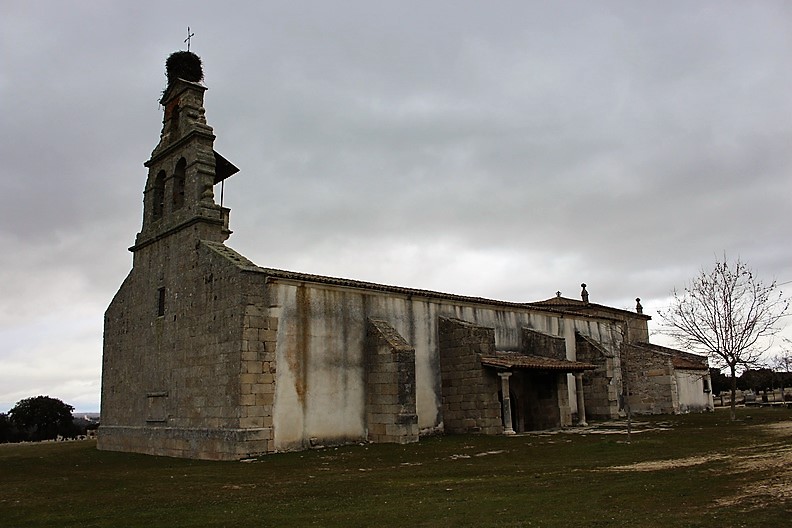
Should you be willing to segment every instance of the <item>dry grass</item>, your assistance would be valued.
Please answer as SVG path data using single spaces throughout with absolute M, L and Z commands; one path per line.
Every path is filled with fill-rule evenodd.
M 506 437 L 464 436 L 423 438 L 419 444 L 350 446 L 267 456 L 247 462 L 205 462 L 96 451 L 91 442 L 16 446 L 0 445 L 0 477 L 4 483 L 0 499 L 1 526 L 327 526 L 494 527 L 503 526 L 758 527 L 787 525 L 792 511 L 792 414 L 789 410 L 753 409 L 740 411 L 740 421 L 732 423 L 724 413 L 649 418 L 633 424 L 636 433 L 628 444 L 623 423 L 603 423 L 587 429 Z
M 725 478 L 742 481 L 743 485 L 734 493 L 717 499 L 712 507 L 737 507 L 748 510 L 779 504 L 792 506 L 792 442 L 792 420 L 763 425 L 763 430 L 768 432 L 774 441 L 737 450 L 737 454 L 730 459 L 730 463 L 722 473 Z M 757 482 L 751 478 L 756 474 L 770 474 L 769 478 Z
M 613 466 L 604 469 L 607 471 L 660 471 L 679 468 L 699 465 L 718 460 L 728 459 L 728 456 L 719 454 L 713 454 L 704 456 L 697 456 L 675 459 L 650 461 L 642 462 L 621 466 Z
M 712 472 L 717 478 L 742 483 L 738 488 L 726 495 L 718 498 L 711 504 L 711 508 L 736 507 L 747 510 L 777 505 L 792 504 L 792 445 L 789 440 L 792 436 L 792 419 L 758 426 L 759 431 L 766 433 L 773 441 L 746 447 L 735 447 L 720 452 L 680 458 L 646 461 L 625 465 L 603 468 L 604 471 L 627 472 L 642 472 L 663 471 L 701 465 L 718 461 L 723 462 L 720 467 Z M 755 482 L 751 475 L 770 474 L 770 478 Z

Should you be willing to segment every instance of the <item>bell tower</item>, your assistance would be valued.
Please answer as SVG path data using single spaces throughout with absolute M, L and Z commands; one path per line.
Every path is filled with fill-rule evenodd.
M 229 210 L 215 203 L 213 187 L 238 171 L 236 167 L 213 149 L 215 135 L 206 121 L 203 103 L 206 87 L 202 84 L 203 74 L 201 59 L 193 52 L 179 51 L 170 55 L 166 62 L 167 86 L 160 101 L 164 111 L 163 126 L 159 142 L 144 165 L 149 169 L 144 194 L 143 226 L 130 250 L 134 253 L 158 241 L 189 229 L 193 230 L 194 238 L 216 242 L 224 242 L 232 232 L 228 228 Z
M 205 119 L 203 74 L 200 58 L 187 50 L 173 53 L 166 62 L 167 84 L 160 101 L 163 108 L 161 137 L 145 165 L 148 170 L 145 188 L 142 226 L 131 249 L 134 263 L 105 313 L 102 379 L 102 423 L 97 442 L 98 449 L 214 459 L 242 458 L 248 454 L 267 452 L 272 441 L 271 415 L 265 415 L 273 400 L 251 402 L 252 392 L 244 392 L 240 372 L 246 371 L 248 362 L 259 364 L 258 376 L 263 376 L 264 343 L 250 336 L 259 332 L 247 330 L 246 285 L 255 285 L 255 292 L 263 291 L 265 275 L 241 276 L 249 262 L 222 244 L 232 232 L 228 229 L 229 210 L 216 203 L 213 188 L 239 170 L 213 149 L 215 135 Z M 253 358 L 242 359 L 249 340 L 255 341 Z M 274 388 L 266 394 L 274 399 Z

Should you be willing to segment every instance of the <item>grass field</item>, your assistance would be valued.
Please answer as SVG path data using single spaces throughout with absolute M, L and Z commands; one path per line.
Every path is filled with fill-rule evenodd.
M 97 451 L 93 441 L 0 446 L 0 526 L 164 526 L 171 527 L 322 526 L 505 527 L 618 526 L 645 527 L 779 527 L 792 525 L 792 411 L 779 409 L 739 409 L 738 421 L 730 424 L 727 412 L 642 418 L 629 444 L 620 426 L 596 427 L 588 430 L 507 437 L 469 436 L 430 437 L 411 445 L 361 445 L 270 455 L 249 462 L 206 462 Z

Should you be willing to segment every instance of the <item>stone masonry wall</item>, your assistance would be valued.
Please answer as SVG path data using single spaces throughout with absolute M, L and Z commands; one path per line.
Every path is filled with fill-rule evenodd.
M 592 340 L 577 332 L 575 336 L 577 361 L 593 364 L 597 366 L 596 370 L 585 371 L 583 375 L 583 385 L 587 419 L 612 419 L 618 417 L 619 408 L 618 399 L 620 390 L 614 378 L 614 358 L 602 347 Z
M 134 270 L 122 286 L 106 314 L 102 407 L 103 416 L 98 438 L 99 449 L 140 452 L 158 455 L 212 459 L 236 459 L 273 450 L 271 415 L 274 363 L 267 360 L 266 341 L 277 321 L 264 317 L 252 296 L 263 294 L 263 284 L 256 286 L 240 269 L 239 263 L 215 249 L 214 243 L 196 243 L 188 229 L 138 251 Z M 158 315 L 158 290 L 164 291 L 164 308 Z
M 564 360 L 566 358 L 566 347 L 564 338 L 543 333 L 527 328 L 522 328 L 522 349 L 523 353 Z
M 572 426 L 572 415 L 570 410 L 569 393 L 567 385 L 568 381 L 568 376 L 564 373 L 558 373 L 556 376 L 557 400 L 557 411 L 552 411 L 558 413 L 559 426 L 564 427 Z
M 265 445 L 250 445 L 249 453 L 274 451 L 273 416 L 276 369 L 276 348 L 279 319 L 271 315 L 267 303 L 266 287 L 262 275 L 255 273 L 242 273 L 243 284 L 241 300 L 241 308 L 244 314 L 241 347 L 239 428 L 261 431 L 262 439 L 266 441 Z
M 366 346 L 366 414 L 368 439 L 373 442 L 406 443 L 417 442 L 419 438 L 418 418 L 416 411 L 415 350 L 385 321 L 370 318 L 367 325 Z
M 674 372 L 670 356 L 646 350 L 635 346 L 625 345 L 622 352 L 622 374 L 627 391 L 630 408 L 633 413 L 640 414 L 661 414 L 678 412 L 678 397 Z
M 501 405 L 498 399 L 499 381 L 496 375 L 484 369 L 481 364 L 479 354 L 492 355 L 495 351 L 494 329 L 477 326 L 458 319 L 440 317 L 438 325 L 442 396 L 442 411 L 445 433 L 481 432 L 487 434 L 499 434 L 503 432 L 501 413 Z
M 510 379 L 511 404 L 515 412 L 514 429 L 518 432 L 549 429 L 571 425 L 572 421 L 569 405 L 567 379 L 566 373 L 531 370 L 519 370 L 512 375 Z

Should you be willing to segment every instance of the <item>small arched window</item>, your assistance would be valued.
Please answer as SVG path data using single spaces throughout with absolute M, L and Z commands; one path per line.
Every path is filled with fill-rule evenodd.
M 164 215 L 165 195 L 165 183 L 166 175 L 164 171 L 160 171 L 157 175 L 154 182 L 152 203 L 153 207 L 152 211 L 153 215 L 152 215 L 155 220 L 159 219 Z
M 184 204 L 185 192 L 185 182 L 186 162 L 185 158 L 181 158 L 177 163 L 174 173 L 173 186 L 173 192 L 172 201 L 174 210 L 181 208 Z

